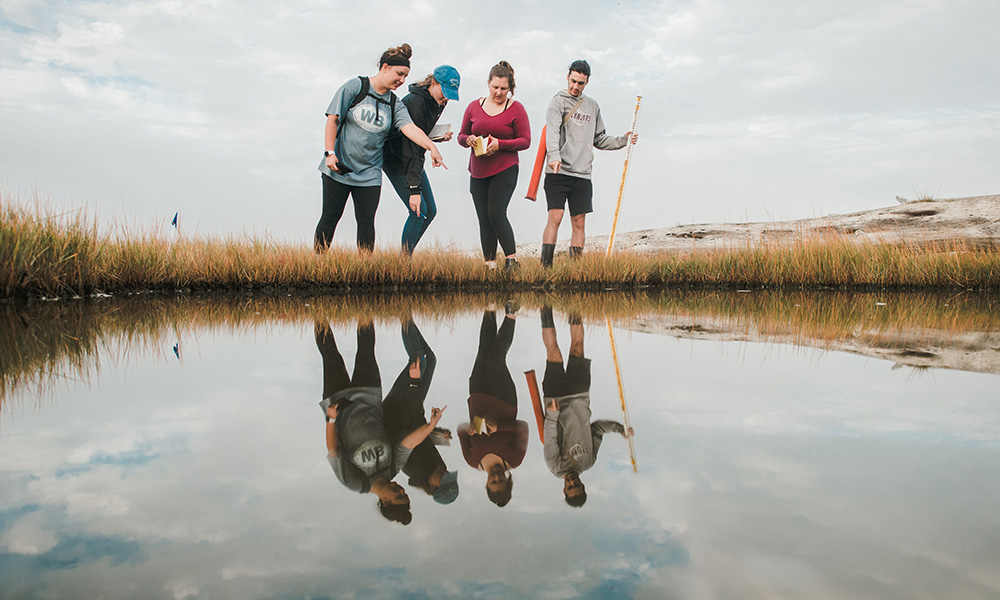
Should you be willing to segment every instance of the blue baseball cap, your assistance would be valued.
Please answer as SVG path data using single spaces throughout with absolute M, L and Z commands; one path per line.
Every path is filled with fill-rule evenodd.
M 434 79 L 441 85 L 443 96 L 449 100 L 459 100 L 459 96 L 458 91 L 460 83 L 460 76 L 458 70 L 449 65 L 441 65 L 436 68 L 433 73 Z
M 457 471 L 451 471 L 446 473 L 442 476 L 439 488 L 434 492 L 433 497 L 436 502 L 440 504 L 450 504 L 459 496 L 459 489 L 457 481 Z

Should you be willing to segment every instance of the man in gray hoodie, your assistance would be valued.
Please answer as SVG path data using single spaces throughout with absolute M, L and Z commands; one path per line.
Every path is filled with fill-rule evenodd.
M 620 423 L 609 420 L 591 421 L 590 394 L 591 381 L 590 360 L 584 356 L 584 332 L 582 320 L 578 312 L 569 316 L 571 340 L 568 359 L 564 367 L 563 356 L 558 344 L 551 305 L 544 305 L 540 313 L 542 325 L 542 336 L 546 351 L 546 365 L 542 385 L 543 403 L 545 407 L 543 452 L 546 464 L 554 475 L 564 480 L 563 490 L 566 503 L 575 507 L 583 506 L 587 498 L 585 487 L 579 475 L 594 465 L 605 433 L 615 432 L 627 437 L 633 433 Z
M 630 131 L 621 136 L 607 136 L 598 104 L 591 98 L 582 94 L 591 73 L 590 65 L 584 60 L 577 60 L 570 65 L 567 77 L 567 88 L 558 92 L 549 103 L 546 115 L 546 163 L 544 183 L 548 212 L 547 223 L 542 237 L 541 264 L 547 268 L 552 266 L 558 232 L 567 202 L 570 210 L 572 231 L 569 252 L 571 258 L 579 257 L 582 253 L 585 240 L 585 218 L 587 213 L 593 212 L 592 202 L 593 190 L 591 179 L 594 147 L 604 150 L 617 150 L 626 146 L 630 137 L 633 145 L 639 138 Z

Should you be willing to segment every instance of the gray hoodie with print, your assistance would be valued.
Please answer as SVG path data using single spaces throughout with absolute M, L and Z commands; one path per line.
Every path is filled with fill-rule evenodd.
M 613 431 L 624 435 L 625 430 L 622 424 L 608 420 L 599 420 L 591 423 L 590 391 L 557 398 L 558 411 L 545 410 L 543 451 L 545 462 L 552 473 L 558 477 L 562 477 L 569 473 L 581 473 L 594 465 L 604 434 Z M 546 408 L 552 398 L 544 398 Z
M 565 88 L 556 94 L 549 103 L 546 115 L 546 159 L 545 174 L 553 173 L 550 164 L 557 161 L 561 163 L 560 173 L 585 179 L 591 178 L 594 147 L 604 150 L 615 150 L 626 147 L 628 136 L 607 136 L 598 104 L 590 97 L 583 95 L 580 105 L 569 119 L 563 124 L 563 117 L 581 100 L 569 94 Z

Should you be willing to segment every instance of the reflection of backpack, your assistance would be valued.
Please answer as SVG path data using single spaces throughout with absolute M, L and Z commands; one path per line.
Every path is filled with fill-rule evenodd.
M 370 82 L 368 76 L 359 76 L 361 83 L 361 88 L 352 100 L 345 112 L 344 118 L 339 120 L 337 134 L 338 140 L 346 121 L 346 113 L 356 106 L 367 96 L 369 96 L 376 100 L 376 109 L 379 103 L 386 104 L 390 106 L 390 129 L 394 120 L 395 107 L 397 98 L 395 94 L 390 92 L 391 102 L 375 95 L 370 92 Z

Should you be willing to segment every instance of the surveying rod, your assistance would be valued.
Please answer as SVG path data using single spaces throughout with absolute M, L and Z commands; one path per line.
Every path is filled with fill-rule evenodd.
M 631 134 L 628 141 L 625 161 L 621 180 L 618 195 L 611 232 L 609 239 L 606 256 L 611 256 L 613 249 L 617 224 L 619 217 L 631 155 L 634 145 L 631 137 L 637 133 L 637 126 L 642 96 L 637 96 L 634 114 L 631 127 Z
M 618 359 L 612 324 L 609 316 L 607 322 L 617 381 L 623 415 L 623 425 L 625 429 L 625 436 L 627 440 L 628 448 L 633 472 L 637 472 L 637 463 L 633 436 L 630 432 L 631 428 L 630 420 L 626 401 L 620 367 Z

